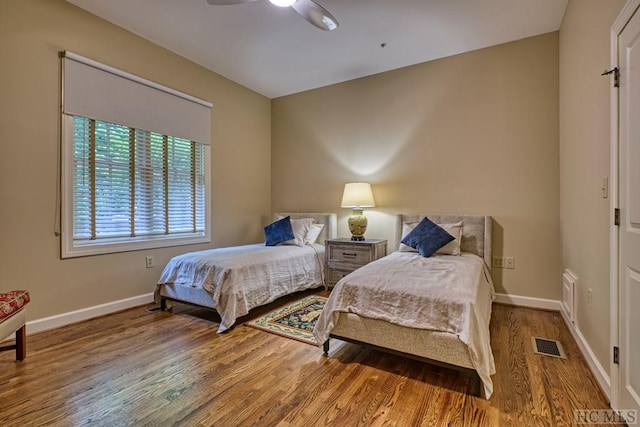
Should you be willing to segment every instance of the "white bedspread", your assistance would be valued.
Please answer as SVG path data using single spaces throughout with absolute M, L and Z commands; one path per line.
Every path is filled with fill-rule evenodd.
M 494 291 L 490 276 L 483 260 L 476 255 L 465 253 L 460 256 L 439 255 L 426 258 L 412 252 L 394 252 L 351 273 L 336 284 L 314 329 L 314 336 L 320 344 L 328 339 L 340 312 L 348 312 L 369 318 L 382 320 L 407 327 L 440 331 L 456 334 L 469 349 L 470 358 L 485 388 L 485 396 L 489 399 L 493 389 L 491 375 L 495 373 L 494 361 L 490 345 L 489 324 Z
M 223 332 L 232 326 L 238 317 L 246 315 L 250 309 L 266 304 L 282 296 L 298 291 L 318 286 L 323 283 L 324 246 L 315 244 L 302 247 L 290 245 L 268 246 L 256 244 L 214 249 L 188 253 L 172 258 L 162 272 L 158 284 L 176 284 L 203 288 L 212 294 L 214 307 L 221 317 L 218 332 Z

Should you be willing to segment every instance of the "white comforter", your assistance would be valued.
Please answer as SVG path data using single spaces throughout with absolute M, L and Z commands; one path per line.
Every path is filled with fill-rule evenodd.
M 462 342 L 468 346 L 470 358 L 484 385 L 486 398 L 490 397 L 493 388 L 490 376 L 496 372 L 490 344 L 489 325 L 494 291 L 490 276 L 482 259 L 475 255 L 464 253 L 460 256 L 439 255 L 426 258 L 411 252 L 394 252 L 351 273 L 336 284 L 314 329 L 314 336 L 320 344 L 328 339 L 340 312 L 348 312 L 369 318 L 382 320 L 407 327 L 447 332 L 457 335 Z
M 197 287 L 202 287 L 212 295 L 214 307 L 222 319 L 217 332 L 223 332 L 232 326 L 238 317 L 246 315 L 251 309 L 270 302 L 282 296 L 298 291 L 318 286 L 323 283 L 324 246 L 315 244 L 302 247 L 290 245 L 268 246 L 256 244 L 214 249 L 188 253 L 172 258 L 162 272 L 158 284 L 173 284 Z

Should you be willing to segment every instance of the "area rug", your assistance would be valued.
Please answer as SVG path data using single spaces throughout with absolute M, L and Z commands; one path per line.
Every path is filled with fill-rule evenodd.
M 285 307 L 279 309 L 255 320 L 247 323 L 247 325 L 258 329 L 313 345 L 318 345 L 312 333 L 315 323 L 323 308 L 327 298 L 313 295 Z

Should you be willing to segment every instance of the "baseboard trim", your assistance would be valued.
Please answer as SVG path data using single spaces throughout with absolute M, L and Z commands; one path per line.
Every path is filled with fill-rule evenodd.
M 53 329 L 119 311 L 126 309 L 151 303 L 153 302 L 153 293 L 150 293 L 141 295 L 78 310 L 35 320 L 27 322 L 27 333 L 31 334 Z
M 611 381 L 609 376 L 606 371 L 598 360 L 585 338 L 575 324 L 570 320 L 565 312 L 561 310 L 560 312 L 564 321 L 579 347 L 590 369 L 594 375 L 603 392 L 604 392 L 608 399 L 611 400 Z
M 511 295 L 507 294 L 496 293 L 494 302 L 499 303 L 546 310 L 561 311 L 561 301 L 529 297 Z

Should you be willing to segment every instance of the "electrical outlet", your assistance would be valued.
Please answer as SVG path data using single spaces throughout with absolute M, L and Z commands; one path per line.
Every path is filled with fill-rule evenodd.
M 503 268 L 504 266 L 504 258 L 502 257 L 492 257 L 492 267 L 497 268 Z
M 592 292 L 593 292 L 591 288 L 588 289 L 587 300 L 589 309 L 592 309 Z
M 155 265 L 155 261 L 153 256 L 147 256 L 146 259 L 146 268 L 153 268 Z
M 504 267 L 508 269 L 514 269 L 515 267 L 515 258 L 513 257 L 505 257 L 504 260 Z

